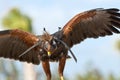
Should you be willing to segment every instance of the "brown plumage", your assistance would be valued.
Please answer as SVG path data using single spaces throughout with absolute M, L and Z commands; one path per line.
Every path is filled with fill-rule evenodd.
M 79 43 L 85 39 L 88 38 L 97 38 L 101 36 L 102 37 L 108 35 L 112 35 L 112 33 L 120 33 L 116 28 L 120 28 L 120 13 L 117 12 L 120 10 L 116 9 L 103 9 L 99 8 L 101 9 L 96 9 L 89 11 L 84 12 L 77 15 L 70 20 L 63 28 L 63 34 L 65 37 L 65 41 L 67 44 L 68 45 L 71 47 L 75 44 Z
M 39 59 L 35 57 L 37 57 L 38 56 L 39 50 L 37 50 L 37 48 L 32 50 L 27 53 L 30 55 L 26 55 L 19 58 L 19 55 L 29 48 L 31 46 L 35 44 L 38 40 L 36 36 L 31 34 L 30 33 L 19 30 L 7 30 L 5 31 L 1 31 L 0 34 L 0 56 L 2 57 L 14 59 L 22 61 L 32 62 L 34 64 L 39 64 Z
M 66 61 L 66 59 L 70 57 L 68 54 L 68 51 L 70 51 L 76 62 L 77 60 L 76 58 L 70 49 L 73 45 L 80 43 L 82 41 L 87 38 L 94 38 L 103 37 L 107 35 L 111 35 L 114 33 L 120 33 L 120 31 L 117 29 L 120 29 L 120 16 L 119 9 L 113 8 L 109 9 L 105 9 L 99 8 L 100 9 L 96 9 L 88 11 L 81 13 L 78 14 L 74 17 L 60 30 L 53 34 L 49 34 L 45 31 L 44 35 L 36 36 L 30 33 L 19 30 L 10 30 L 0 31 L 0 57 L 9 58 L 22 61 L 34 63 L 32 64 L 39 64 L 41 60 L 45 72 L 47 76 L 47 80 L 51 80 L 51 75 L 49 61 L 59 61 L 59 65 L 58 72 L 59 70 L 60 79 L 63 80 L 63 73 Z

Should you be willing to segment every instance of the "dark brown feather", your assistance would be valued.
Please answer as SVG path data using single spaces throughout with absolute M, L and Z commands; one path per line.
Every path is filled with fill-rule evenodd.
M 62 38 L 65 43 L 67 43 L 68 46 L 71 47 L 75 44 L 79 43 L 85 39 L 88 38 L 97 38 L 101 36 L 102 37 L 106 36 L 107 35 L 112 35 L 114 33 L 120 33 L 120 31 L 116 28 L 120 28 L 120 16 L 119 9 L 113 8 L 109 9 L 105 9 L 99 8 L 101 9 L 96 9 L 88 11 L 78 14 L 74 17 L 64 26 L 62 30 L 64 37 Z
M 40 63 L 38 58 L 39 50 L 37 50 L 37 48 L 32 50 L 28 52 L 29 53 L 19 58 L 19 55 L 23 53 L 25 51 L 30 47 L 35 44 L 38 40 L 38 38 L 34 35 L 33 35 L 30 33 L 19 30 L 15 29 L 17 30 L 10 30 L 0 31 L 0 57 L 9 58 L 22 61 L 29 62 L 30 64 L 30 62 L 34 64 L 38 64 Z

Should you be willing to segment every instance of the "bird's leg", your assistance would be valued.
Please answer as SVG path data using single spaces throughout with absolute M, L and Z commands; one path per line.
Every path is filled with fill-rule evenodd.
M 66 61 L 66 56 L 65 56 L 61 57 L 61 59 L 59 61 L 59 66 L 58 70 L 59 72 L 60 80 L 64 80 L 63 75 L 63 73 Z
M 46 61 L 42 61 L 42 66 L 47 77 L 47 80 L 51 80 L 51 73 L 50 69 L 49 60 L 44 60 Z

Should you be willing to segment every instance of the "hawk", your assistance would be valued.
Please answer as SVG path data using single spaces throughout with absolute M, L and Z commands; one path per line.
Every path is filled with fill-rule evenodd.
M 37 65 L 41 63 L 47 77 L 47 80 L 51 80 L 51 74 L 49 62 L 51 61 L 52 62 L 57 61 L 59 62 L 58 73 L 59 71 L 60 80 L 64 80 L 63 76 L 64 66 L 65 68 L 66 59 L 71 57 L 68 54 L 69 51 L 76 62 L 77 62 L 77 60 L 71 49 L 74 45 L 78 44 L 88 38 L 93 38 L 104 37 L 108 35 L 112 35 L 114 33 L 118 34 L 119 32 L 120 34 L 120 16 L 119 9 L 115 8 L 106 9 L 100 8 L 97 9 L 95 9 L 87 11 L 80 13 L 75 16 L 61 29 L 53 34 L 49 34 L 44 28 L 44 33 L 41 35 L 39 35 L 37 36 L 31 33 L 27 32 L 17 29 L 0 31 L 0 57 L 8 58 L 17 60 L 30 63 L 37 64 Z

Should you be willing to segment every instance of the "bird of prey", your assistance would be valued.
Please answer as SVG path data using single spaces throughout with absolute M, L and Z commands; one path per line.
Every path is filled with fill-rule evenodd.
M 31 33 L 20 30 L 19 29 L 7 30 L 0 31 L 0 57 L 8 58 L 17 60 L 30 63 L 37 64 L 37 65 L 40 64 L 41 61 L 42 65 L 42 66 L 47 77 L 47 80 L 51 80 L 51 74 L 49 62 L 59 61 L 57 62 L 59 62 L 58 73 L 59 71 L 60 80 L 64 80 L 63 73 L 66 61 L 67 58 L 71 58 L 70 57 L 68 54 L 68 52 L 70 52 L 74 60 L 77 62 L 77 60 L 75 56 L 71 50 L 71 48 L 75 45 L 88 38 L 94 38 L 103 37 L 107 35 L 111 35 L 114 33 L 120 33 L 120 16 L 119 9 L 115 8 L 106 9 L 100 8 L 96 8 L 98 9 L 95 9 L 83 12 L 78 14 L 71 19 L 64 27 L 57 31 L 53 34 L 49 34 L 44 28 L 44 33 L 41 35 L 37 35 L 37 36 Z

